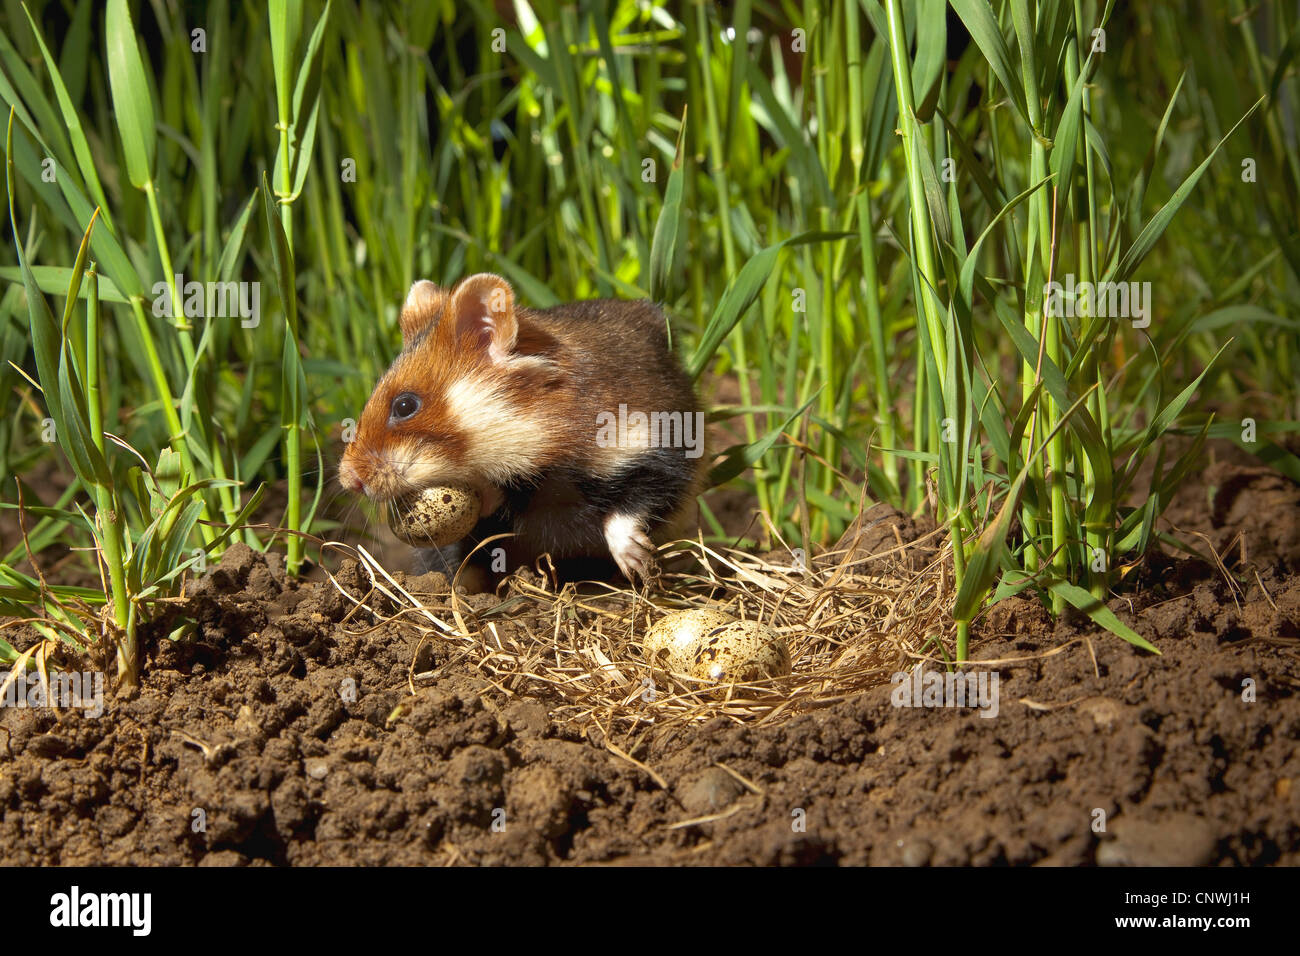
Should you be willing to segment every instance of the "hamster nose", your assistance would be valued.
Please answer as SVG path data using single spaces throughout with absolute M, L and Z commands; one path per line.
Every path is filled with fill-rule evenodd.
M 340 462 L 338 479 L 341 485 L 348 491 L 357 494 L 365 492 L 365 484 L 354 466 L 346 460 Z

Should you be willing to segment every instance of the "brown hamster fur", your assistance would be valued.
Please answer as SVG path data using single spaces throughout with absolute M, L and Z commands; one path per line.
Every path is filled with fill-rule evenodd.
M 670 350 L 664 314 L 648 301 L 588 300 L 536 311 L 517 305 L 510 285 L 498 275 L 477 274 L 447 290 L 425 280 L 413 285 L 400 316 L 404 347 L 367 402 L 339 468 L 342 486 L 379 502 L 394 501 L 428 486 L 457 482 L 478 488 L 484 499 L 482 520 L 466 542 L 471 545 L 491 534 L 510 532 L 514 537 L 500 542 L 511 568 L 549 552 L 554 558 L 611 558 L 628 578 L 650 575 L 655 544 L 681 532 L 701 485 L 704 465 L 703 421 L 691 381 Z

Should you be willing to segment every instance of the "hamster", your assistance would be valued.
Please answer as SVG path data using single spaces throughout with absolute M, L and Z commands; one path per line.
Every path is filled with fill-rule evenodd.
M 425 279 L 414 283 L 399 316 L 404 348 L 370 395 L 340 462 L 339 481 L 345 489 L 384 504 L 430 486 L 457 482 L 475 487 L 484 498 L 479 523 L 459 549 L 461 555 L 490 534 L 513 533 L 482 550 L 503 548 L 510 569 L 549 553 L 555 559 L 611 559 L 628 580 L 652 578 L 656 544 L 684 533 L 705 476 L 704 421 L 691 379 L 671 351 L 664 314 L 649 301 L 589 300 L 537 310 L 520 307 L 507 280 L 484 272 L 466 278 L 449 291 Z

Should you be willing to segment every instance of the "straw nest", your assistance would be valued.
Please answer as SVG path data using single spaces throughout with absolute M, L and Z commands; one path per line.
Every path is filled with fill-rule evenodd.
M 452 654 L 438 669 L 417 672 L 414 654 L 407 682 L 412 692 L 453 670 L 476 673 L 507 696 L 539 699 L 548 705 L 553 719 L 622 736 L 721 717 L 740 722 L 768 724 L 840 701 L 880 684 L 921 658 L 938 658 L 951 635 L 951 567 L 946 548 L 936 549 L 935 533 L 883 548 L 865 548 L 867 522 L 860 522 L 835 548 L 802 563 L 791 550 L 759 556 L 688 540 L 664 547 L 663 553 L 693 556 L 691 571 L 663 574 L 655 589 L 635 590 L 595 584 L 551 586 L 545 573 L 519 572 L 507 578 L 492 597 L 471 601 L 451 587 L 433 595 L 412 590 L 387 572 L 364 548 L 333 546 L 356 557 L 371 590 L 363 595 L 352 593 L 331 574 L 332 582 L 353 605 L 344 626 L 361 631 L 387 625 L 413 629 L 423 641 L 445 642 Z M 739 619 L 759 620 L 775 629 L 787 642 L 794 665 L 790 677 L 720 686 L 653 666 L 642 655 L 641 642 L 650 624 L 674 609 L 711 607 Z

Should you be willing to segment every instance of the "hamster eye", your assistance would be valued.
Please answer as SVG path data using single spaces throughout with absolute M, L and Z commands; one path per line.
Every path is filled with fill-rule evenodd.
M 419 397 L 412 393 L 403 393 L 394 399 L 390 408 L 390 421 L 401 421 L 411 418 L 420 410 L 421 404 Z

